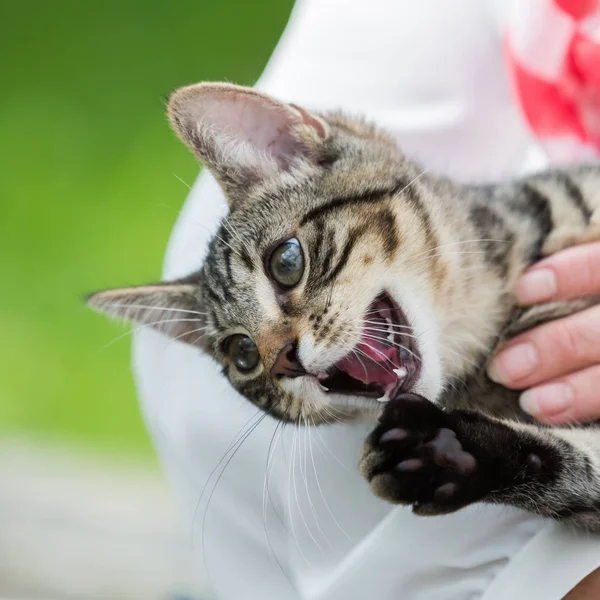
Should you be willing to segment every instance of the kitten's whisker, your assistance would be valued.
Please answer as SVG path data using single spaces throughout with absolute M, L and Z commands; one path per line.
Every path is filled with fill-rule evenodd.
M 295 475 L 294 471 L 295 463 L 295 455 L 297 440 L 297 435 L 298 427 L 297 424 L 294 428 L 294 432 L 292 444 L 292 450 L 290 459 L 288 485 L 288 519 L 290 523 L 292 534 L 295 540 L 300 555 L 307 564 L 310 564 L 303 551 L 294 527 L 294 521 L 291 502 L 292 498 L 292 481 L 293 485 L 294 495 L 301 519 L 304 520 L 299 504 L 295 482 Z
M 179 176 L 177 174 L 173 173 L 173 176 L 186 186 L 190 192 L 192 190 L 192 186 L 190 185 L 186 182 Z
M 509 241 L 504 239 L 484 238 L 474 239 L 450 243 L 439 245 L 424 251 L 412 257 L 413 259 L 430 253 L 443 248 L 447 247 L 467 244 L 472 243 L 486 243 L 490 242 L 503 243 L 510 243 Z
M 370 339 L 373 339 L 382 343 L 391 345 L 396 346 L 404 350 L 412 355 L 413 357 L 421 362 L 421 358 L 417 356 L 414 352 L 407 348 L 403 345 L 396 342 L 394 342 L 387 340 L 381 340 L 380 338 L 376 338 L 372 336 L 367 335 L 363 336 L 366 337 Z
M 343 535 L 349 540 L 351 539 L 347 533 L 341 526 L 337 520 L 326 499 L 319 480 L 318 474 L 314 457 L 313 449 L 312 444 L 312 437 L 311 430 L 316 427 L 314 420 L 311 416 L 312 423 L 312 427 L 308 428 L 309 435 L 310 451 L 310 455 L 314 473 L 315 475 L 315 481 L 324 505 L 326 509 L 331 517 L 334 523 Z
M 177 312 L 182 312 L 190 314 L 194 314 L 202 316 L 206 316 L 210 313 L 204 312 L 194 311 L 194 310 L 169 307 L 156 306 L 136 304 L 122 303 L 109 303 L 107 304 L 103 304 L 102 307 L 115 308 L 136 308 L 154 310 L 158 311 Z
M 229 222 L 227 217 L 222 222 L 222 226 L 230 233 L 241 246 L 245 245 L 243 240 L 239 237 L 237 233 L 233 228 Z
M 402 325 L 394 323 L 391 323 L 387 326 L 391 328 L 404 329 L 411 329 L 413 328 L 408 325 Z M 363 322 L 366 323 L 380 325 L 381 327 L 382 323 L 381 320 L 374 320 L 364 319 Z
M 344 421 L 336 416 L 332 411 L 332 409 L 335 410 L 335 408 L 331 406 L 328 407 L 323 405 L 319 405 L 318 408 L 323 412 L 330 418 L 333 420 L 326 423 L 331 424 L 336 422 L 340 423 L 344 423 Z
M 173 342 L 178 340 L 188 335 L 190 335 L 196 333 L 202 332 L 206 329 L 205 327 L 201 327 L 201 328 L 194 329 L 189 331 L 186 331 L 181 334 L 174 337 L 168 339 L 167 341 L 167 345 L 169 345 Z M 201 334 L 195 341 L 196 341 L 204 335 L 205 334 Z
M 274 428 L 268 449 L 265 470 L 265 477 L 263 487 L 263 522 L 265 534 L 269 548 L 270 553 L 274 559 L 282 573 L 284 575 L 291 585 L 293 585 L 287 574 L 283 568 L 272 545 L 268 531 L 267 518 L 267 498 L 269 499 L 272 508 L 280 522 L 285 527 L 285 525 L 278 513 L 271 497 L 269 489 L 269 481 L 271 473 L 270 466 L 270 462 L 272 458 L 272 451 L 277 443 L 276 436 L 281 433 L 281 427 L 282 423 L 278 422 Z
M 231 461 L 247 439 L 264 419 L 268 413 L 264 413 L 241 440 L 228 459 L 218 476 L 209 495 L 203 517 L 201 532 L 201 549 L 206 572 L 208 573 L 208 567 L 206 557 L 205 537 L 206 525 L 206 521 L 211 500 L 221 478 L 222 477 Z
M 148 327 L 151 327 L 157 324 L 176 322 L 188 321 L 193 322 L 203 322 L 199 319 L 174 319 L 172 320 L 164 320 L 141 324 L 134 327 L 116 337 L 100 348 L 100 351 L 103 351 L 121 339 L 127 336 L 138 332 Z M 210 327 L 205 326 L 201 328 L 196 329 L 189 333 L 195 332 L 201 330 L 207 329 Z
M 313 534 L 311 528 L 309 527 L 300 504 L 299 494 L 296 485 L 296 480 L 294 476 L 294 490 L 296 502 L 301 519 L 309 536 L 318 549 L 323 553 L 323 548 Z M 300 430 L 300 425 L 297 425 L 298 439 L 296 460 L 293 462 L 297 462 L 300 475 L 304 482 L 306 491 L 308 492 L 308 487 L 302 467 L 302 460 L 303 456 L 301 442 Z M 310 507 L 311 502 L 309 497 L 307 497 L 308 502 Z M 304 418 L 302 414 L 301 416 L 302 420 Z M 314 507 L 311 508 L 314 512 Z
M 241 256 L 240 252 L 231 246 L 230 244 L 217 234 L 215 232 L 214 236 L 218 239 L 224 244 L 229 247 L 230 250 L 239 257 L 241 258 Z
M 278 422 L 275 429 L 277 436 L 274 440 L 275 434 L 272 437 L 267 457 L 267 470 L 269 470 L 269 476 L 267 480 L 267 495 L 274 513 L 283 527 L 287 530 L 287 527 L 284 520 L 276 509 L 275 504 L 270 494 L 269 483 L 272 472 L 274 467 L 273 466 L 274 462 L 272 462 L 274 452 L 277 445 L 281 440 L 284 427 L 284 422 Z
M 392 360 L 388 357 L 380 350 L 372 346 L 368 343 L 363 341 L 362 343 L 370 349 L 383 357 L 385 361 L 378 361 L 371 357 L 369 357 L 371 360 L 380 366 L 385 369 L 381 362 L 387 361 L 395 367 L 395 365 Z M 365 335 L 363 337 L 371 339 L 375 341 L 381 341 L 380 339 L 373 336 Z M 387 368 L 386 370 L 391 374 L 391 372 Z M 357 347 L 356 350 L 360 350 Z
M 217 238 L 226 245 L 236 254 L 239 256 L 241 256 L 239 252 L 230 245 L 214 231 L 205 225 L 197 221 L 193 221 L 194 224 L 202 228 L 213 236 Z M 188 184 L 185 181 L 175 174 L 172 174 L 180 181 L 191 191 L 192 187 Z M 225 220 L 224 218 L 221 222 L 221 224 L 224 224 Z
M 304 451 L 302 454 L 304 461 L 304 470 L 303 474 L 301 465 L 301 473 L 303 477 L 309 505 L 316 527 L 319 532 L 329 547 L 333 549 L 333 546 L 322 529 L 319 522 L 318 515 L 311 497 L 308 482 L 307 472 L 308 444 L 308 432 L 311 430 L 305 416 L 303 416 L 304 424 L 303 430 L 304 436 Z
M 381 365 L 381 361 L 377 361 L 377 360 L 370 356 L 362 350 L 357 347 L 356 347 L 352 349 L 354 350 L 353 351 L 357 352 L 372 362 L 383 368 L 389 373 L 391 374 L 391 370 L 390 372 L 384 365 Z M 366 346 L 376 351 L 376 349 L 372 348 L 369 344 L 365 343 Z M 391 362 L 389 358 L 387 359 L 390 363 Z
M 322 444 L 325 449 L 328 453 L 342 468 L 348 472 L 350 472 L 349 467 L 343 464 L 338 457 L 334 454 L 320 434 L 319 427 L 315 427 L 314 430 Z M 324 453 L 322 447 L 318 445 L 319 450 L 324 457 Z M 328 414 L 325 406 L 320 408 L 325 408 L 325 412 Z
M 366 331 L 377 332 L 390 333 L 389 329 L 379 329 L 371 327 L 366 327 L 365 325 L 364 330 Z M 411 334 L 410 334 L 403 332 L 391 332 L 395 334 L 416 339 L 418 339 L 418 336 Z
M 245 423 L 240 428 L 227 448 L 222 456 L 209 475 L 201 491 L 193 514 L 192 525 L 194 524 L 197 516 L 197 512 L 204 494 L 210 481 L 229 453 L 237 443 L 251 427 L 250 423 L 261 415 L 262 410 L 257 409 Z
M 422 170 L 419 174 L 412 179 L 409 183 L 396 193 L 396 195 L 402 194 L 405 191 L 412 185 L 420 178 L 429 171 L 428 167 Z
M 365 375 L 365 379 L 368 379 L 368 372 L 366 367 L 362 361 L 359 355 L 356 351 L 356 349 L 353 349 L 352 352 L 357 359 L 361 365 L 363 369 Z
M 414 266 L 427 261 L 434 257 L 437 257 L 453 255 L 466 255 L 481 254 L 485 254 L 488 252 L 481 250 L 483 251 L 453 251 L 445 252 L 430 254 L 426 256 L 422 257 L 416 261 L 411 261 L 410 265 Z

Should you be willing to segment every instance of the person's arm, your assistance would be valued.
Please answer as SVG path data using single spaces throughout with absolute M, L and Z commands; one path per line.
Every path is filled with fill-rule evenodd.
M 597 569 L 580 582 L 577 586 L 566 595 L 563 600 L 597 600 L 600 596 L 600 569 Z

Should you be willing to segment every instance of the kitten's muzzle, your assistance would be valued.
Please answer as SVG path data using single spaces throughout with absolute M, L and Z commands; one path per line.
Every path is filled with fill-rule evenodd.
M 293 378 L 305 375 L 308 373 L 301 364 L 297 355 L 297 344 L 293 342 L 289 342 L 280 350 L 271 369 L 271 374 L 275 376 L 284 376 Z

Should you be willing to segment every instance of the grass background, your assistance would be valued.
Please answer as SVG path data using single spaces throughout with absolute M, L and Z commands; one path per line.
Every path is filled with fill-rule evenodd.
M 87 2 L 68 0 L 17 2 L 0 0 L 0 59 L 2 78 L 0 105 L 0 434 L 45 436 L 144 453 L 151 450 L 137 407 L 129 363 L 130 336 L 104 346 L 125 331 L 85 308 L 81 300 L 87 291 L 159 278 L 165 243 L 188 190 L 174 175 L 191 184 L 199 166 L 169 130 L 164 115 L 164 97 L 177 86 L 202 80 L 228 80 L 251 85 L 259 76 L 287 21 L 292 0 L 264 0 L 258 4 L 243 0 L 163 0 Z

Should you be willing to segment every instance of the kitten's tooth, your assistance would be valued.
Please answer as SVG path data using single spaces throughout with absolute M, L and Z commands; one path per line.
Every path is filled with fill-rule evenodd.
M 400 367 L 396 369 L 393 369 L 393 371 L 397 376 L 399 379 L 402 378 L 406 377 L 406 376 L 408 373 L 406 368 L 404 367 Z
M 390 401 L 389 400 L 388 392 L 386 390 L 386 392 L 382 397 L 378 398 L 377 397 L 377 401 L 382 403 Z
M 320 389 L 325 392 L 328 392 L 329 390 L 330 389 L 321 384 L 319 384 Z

